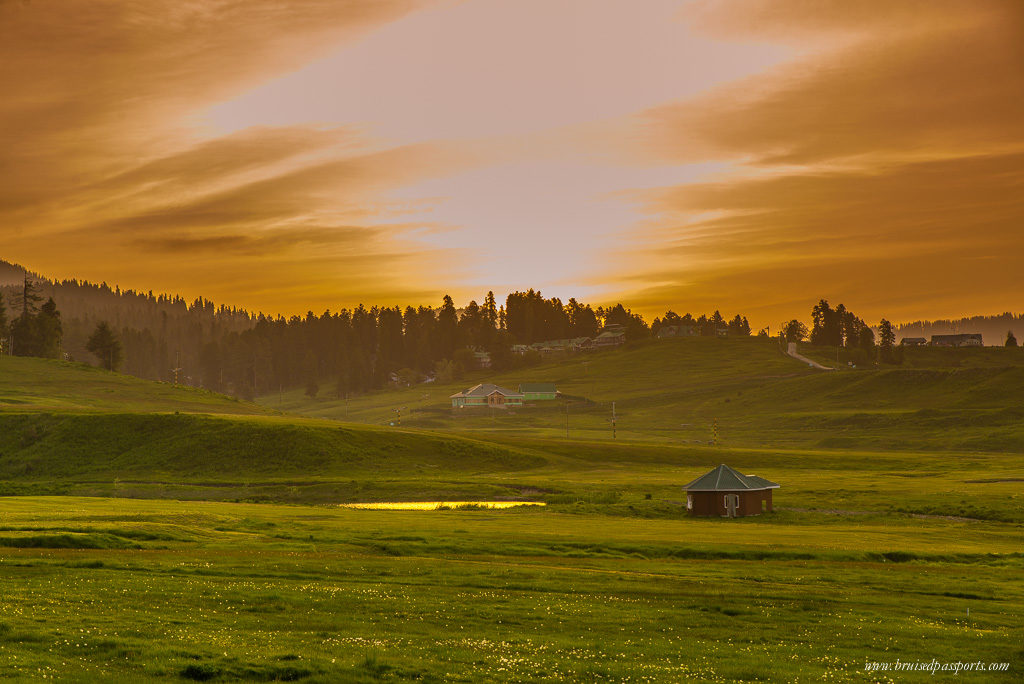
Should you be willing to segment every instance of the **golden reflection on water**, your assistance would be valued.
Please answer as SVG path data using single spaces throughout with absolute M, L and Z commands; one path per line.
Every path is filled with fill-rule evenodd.
M 495 509 L 502 509 L 520 506 L 543 506 L 547 504 L 540 502 L 510 501 L 499 502 L 491 501 L 434 501 L 432 502 L 389 502 L 367 503 L 355 503 L 339 504 L 340 507 L 358 509 L 381 510 L 427 510 L 450 509 L 462 507 L 473 507 Z

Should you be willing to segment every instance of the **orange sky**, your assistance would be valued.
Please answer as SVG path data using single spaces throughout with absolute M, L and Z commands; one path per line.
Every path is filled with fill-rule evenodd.
M 619 299 L 651 316 L 672 310 L 744 312 L 757 327 L 806 314 L 818 297 L 844 302 L 870 322 L 1021 310 L 1024 281 L 1024 2 L 937 0 L 822 1 L 532 0 L 205 0 L 153 3 L 106 0 L 0 1 L 0 257 L 55 278 L 76 277 L 284 313 L 374 303 L 437 303 L 446 290 L 462 303 L 491 289 L 541 288 L 544 294 L 603 303 Z

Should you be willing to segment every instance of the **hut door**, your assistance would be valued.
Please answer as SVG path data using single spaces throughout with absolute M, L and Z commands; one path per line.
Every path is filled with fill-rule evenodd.
M 737 510 L 739 503 L 739 494 L 724 494 L 724 503 L 728 517 L 737 517 Z

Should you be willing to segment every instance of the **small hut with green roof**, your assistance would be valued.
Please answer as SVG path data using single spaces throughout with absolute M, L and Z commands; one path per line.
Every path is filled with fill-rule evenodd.
M 744 475 L 724 464 L 723 464 L 689 483 L 684 488 L 687 492 L 687 508 L 693 516 L 744 517 L 772 511 L 772 490 L 780 487 L 780 485 L 755 475 Z

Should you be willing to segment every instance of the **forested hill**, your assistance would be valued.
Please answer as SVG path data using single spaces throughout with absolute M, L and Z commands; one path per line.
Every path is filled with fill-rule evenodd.
M 923 337 L 929 339 L 933 335 L 967 333 L 979 333 L 983 335 L 984 345 L 997 346 L 1005 343 L 1008 331 L 1013 331 L 1016 337 L 1021 338 L 1024 333 L 1024 314 L 1014 314 L 1007 312 L 999 315 L 975 316 L 952 320 L 946 319 L 931 321 L 917 321 L 900 324 L 896 328 L 898 338 L 911 337 Z
M 620 305 L 595 309 L 571 299 L 564 306 L 558 298 L 545 299 L 536 291 L 512 293 L 500 307 L 489 291 L 480 305 L 473 301 L 460 310 L 447 295 L 437 307 L 358 307 L 288 318 L 272 317 L 220 306 L 201 298 L 190 303 L 180 297 L 139 292 L 74 280 L 55 282 L 28 273 L 34 296 L 30 310 L 49 297 L 54 298 L 64 336 L 34 351 L 27 338 L 10 340 L 15 353 L 46 356 L 70 355 L 73 360 L 94 362 L 85 346 L 100 322 L 106 322 L 123 345 L 121 371 L 143 378 L 168 381 L 177 377 L 183 383 L 247 398 L 284 388 L 300 386 L 344 396 L 384 386 L 396 373 L 410 382 L 427 375 L 445 377 L 476 366 L 479 352 L 488 352 L 495 369 L 528 361 L 510 351 L 513 344 L 596 335 L 602 325 L 617 324 L 628 338 L 649 336 L 652 330 L 639 316 Z M 9 284 L 1 288 L 10 320 L 22 316 L 24 269 L 3 261 L 2 270 Z M 717 313 L 697 319 L 712 334 L 724 325 L 747 336 L 749 327 L 741 316 L 728 323 Z M 114 366 L 115 352 L 103 357 Z M 52 316 L 47 324 L 52 333 Z
M 601 332 L 631 340 L 649 338 L 667 326 L 705 336 L 748 336 L 752 333 L 746 317 L 668 312 L 650 323 L 621 304 L 597 308 L 573 299 L 544 298 L 539 291 L 513 292 L 500 305 L 491 293 L 458 309 L 447 295 L 435 306 L 365 306 L 290 317 L 271 317 L 221 305 L 199 298 L 189 302 L 177 295 L 146 293 L 75 280 L 53 281 L 28 273 L 33 294 L 28 311 L 39 310 L 38 316 L 23 315 L 25 269 L 0 260 L 0 286 L 9 330 L 0 314 L 0 339 L 8 335 L 15 354 L 60 357 L 91 363 L 97 361 L 86 345 L 100 322 L 106 322 L 122 346 L 120 371 L 146 379 L 178 382 L 247 398 L 296 387 L 341 397 L 380 388 L 392 382 L 410 385 L 428 376 L 447 383 L 478 366 L 483 356 L 494 371 L 514 370 L 539 361 L 539 352 L 512 353 L 512 346 L 596 336 Z M 940 332 L 983 332 L 987 345 L 999 345 L 1016 325 L 1024 335 L 1024 318 L 1009 315 L 901 326 L 892 342 L 876 341 L 864 321 L 840 304 L 834 311 L 823 299 L 812 311 L 815 327 L 810 331 L 796 320 L 799 340 L 809 333 L 813 343 L 859 348 L 865 362 L 878 356 L 885 363 L 896 362 L 879 351 L 905 336 L 926 336 Z M 32 347 L 29 331 L 49 331 L 35 337 L 49 342 Z M 104 352 L 104 365 L 115 365 L 113 353 Z M 52 296 L 58 316 L 52 316 L 54 304 L 42 304 Z
M 24 269 L 8 262 L 0 260 L 0 287 L 11 285 L 20 285 L 23 279 Z
M 86 341 L 99 321 L 106 321 L 119 333 L 124 350 L 123 372 L 140 377 L 156 380 L 173 380 L 173 368 L 198 369 L 202 348 L 209 342 L 222 339 L 229 334 L 252 329 L 256 318 L 243 310 L 216 306 L 211 302 L 200 298 L 190 303 L 178 296 L 138 292 L 75 280 L 53 281 L 29 272 L 29 276 L 43 299 L 53 297 L 60 311 L 63 330 L 62 350 L 74 360 L 89 362 L 94 360 L 86 349 Z M 25 269 L 0 259 L 0 288 L 9 318 L 17 316 Z M 188 384 L 199 384 L 198 373 L 194 373 L 196 381 Z

